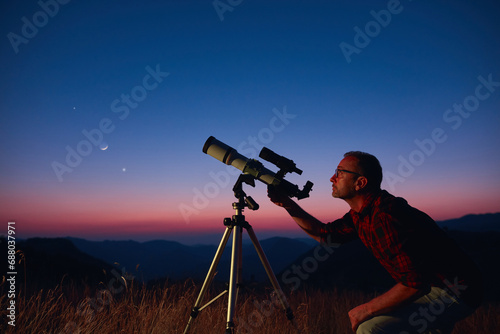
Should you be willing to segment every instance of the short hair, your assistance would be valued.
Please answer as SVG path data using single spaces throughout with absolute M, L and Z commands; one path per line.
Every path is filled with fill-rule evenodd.
M 351 151 L 344 154 L 344 157 L 355 157 L 358 161 L 358 165 L 361 170 L 361 174 L 366 177 L 368 181 L 367 188 L 371 190 L 378 190 L 381 188 L 381 184 L 383 175 L 382 172 L 382 168 L 378 159 L 374 156 L 368 153 L 363 152 L 359 151 Z

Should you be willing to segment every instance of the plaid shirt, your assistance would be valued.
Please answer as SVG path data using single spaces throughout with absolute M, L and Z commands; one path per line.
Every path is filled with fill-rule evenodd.
M 480 275 L 475 265 L 456 243 L 447 236 L 428 215 L 410 206 L 404 199 L 395 197 L 384 190 L 369 197 L 359 213 L 352 210 L 342 218 L 324 225 L 320 232 L 321 239 L 325 242 L 343 243 L 358 238 L 364 243 L 395 281 L 409 287 L 421 289 L 430 289 L 431 285 L 450 289 L 449 284 L 463 284 L 459 286 L 474 287 L 464 294 L 460 290 L 456 294 L 468 299 L 469 304 L 476 304 L 480 298 Z

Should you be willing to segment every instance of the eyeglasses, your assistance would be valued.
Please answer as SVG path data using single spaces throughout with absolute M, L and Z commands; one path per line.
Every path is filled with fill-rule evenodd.
M 339 176 L 339 172 L 342 172 L 354 174 L 360 176 L 364 176 L 358 173 L 346 170 L 340 169 L 335 169 L 335 177 L 338 178 Z

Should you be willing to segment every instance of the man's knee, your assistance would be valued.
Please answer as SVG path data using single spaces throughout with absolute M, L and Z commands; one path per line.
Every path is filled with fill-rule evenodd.
M 382 315 L 374 317 L 360 324 L 357 329 L 356 334 L 399 334 L 408 333 L 401 329 L 406 327 L 403 319 L 393 316 Z
M 356 334 L 373 334 L 380 333 L 377 329 L 378 326 L 374 325 L 373 318 L 371 319 L 366 321 L 360 324 L 357 329 Z

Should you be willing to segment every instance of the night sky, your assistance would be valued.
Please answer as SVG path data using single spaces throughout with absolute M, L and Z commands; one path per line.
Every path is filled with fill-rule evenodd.
M 1 114 L 0 217 L 6 234 L 8 221 L 16 221 L 17 237 L 73 236 L 91 239 L 178 240 L 186 243 L 211 242 L 224 228 L 221 220 L 234 214 L 232 188 L 239 171 L 201 152 L 207 138 L 212 135 L 249 158 L 256 158 L 264 146 L 294 161 L 304 174 L 285 177 L 301 187 L 309 180 L 315 183 L 310 197 L 298 203 L 325 223 L 338 218 L 350 209 L 344 201 L 331 198 L 330 176 L 346 151 L 363 150 L 378 156 L 384 170 L 383 188 L 439 220 L 500 211 L 500 39 L 500 3 L 496 1 L 325 1 L 94 1 L 43 0 L 1 3 Z M 244 188 L 262 207 L 257 211 L 244 211 L 258 236 L 305 236 L 285 212 L 268 201 L 265 184 L 258 182 L 255 188 Z M 260 159 L 271 171 L 278 168 Z

